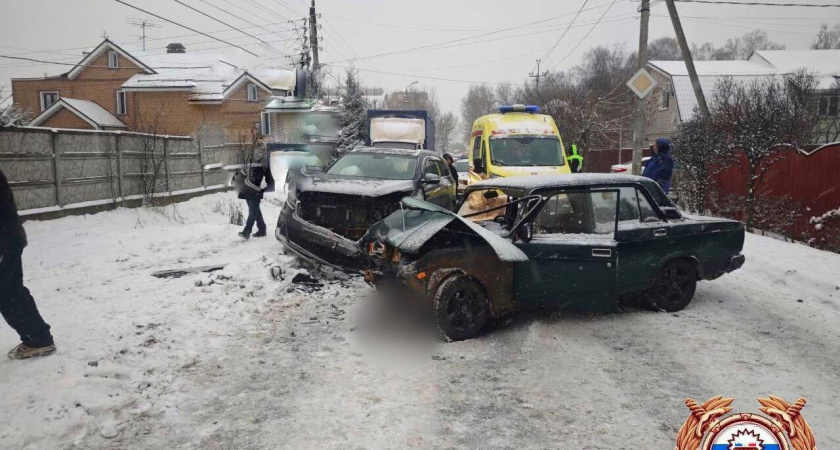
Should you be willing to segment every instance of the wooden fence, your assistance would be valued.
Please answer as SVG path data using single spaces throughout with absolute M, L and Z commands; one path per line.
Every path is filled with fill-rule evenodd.
M 0 128 L 0 168 L 5 174 L 13 190 L 18 208 L 22 216 L 73 209 L 122 204 L 127 201 L 144 199 L 144 176 L 157 178 L 156 196 L 169 196 L 225 189 L 229 176 L 221 167 L 238 163 L 241 153 L 241 145 L 200 146 L 189 136 L 152 136 L 140 133 L 39 128 L 34 127 Z M 162 147 L 162 167 L 155 173 L 150 173 L 143 159 L 148 157 L 149 140 L 154 140 L 153 145 Z

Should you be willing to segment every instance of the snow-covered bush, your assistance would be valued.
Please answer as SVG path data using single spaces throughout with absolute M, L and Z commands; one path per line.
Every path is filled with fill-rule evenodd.
M 715 173 L 728 167 L 733 159 L 727 147 L 725 135 L 710 126 L 710 122 L 696 112 L 693 117 L 681 124 L 678 133 L 674 136 L 672 154 L 675 160 L 679 162 L 683 168 L 679 177 L 675 177 L 676 184 L 675 189 L 680 195 L 680 202 L 682 207 L 693 212 L 702 213 L 706 208 L 706 202 L 709 191 L 714 186 L 711 182 L 711 176 Z
M 6 106 L 0 106 L 0 127 L 19 126 L 26 125 L 29 121 L 29 114 L 13 104 L 10 104 Z M 0 100 L 3 100 L 3 94 L 0 90 Z
M 829 211 L 820 216 L 815 216 L 810 219 L 809 224 L 813 227 L 812 236 L 807 243 L 813 247 L 838 253 L 840 253 L 840 208 Z

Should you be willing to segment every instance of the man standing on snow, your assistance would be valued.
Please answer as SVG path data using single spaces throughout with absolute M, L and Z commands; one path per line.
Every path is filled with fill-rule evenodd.
M 0 170 L 0 312 L 5 320 L 19 335 L 22 343 L 8 352 L 8 357 L 16 360 L 49 355 L 55 352 L 56 348 L 49 330 L 50 326 L 43 320 L 29 291 L 23 284 L 22 261 L 22 252 L 27 243 L 26 235 L 19 218 L 11 189 L 4 174 Z
M 671 180 L 674 164 L 673 158 L 670 154 L 671 144 L 670 140 L 666 138 L 658 138 L 653 145 L 653 154 L 643 171 L 642 176 L 652 179 L 657 182 L 666 194 L 669 193 Z
M 255 237 L 262 237 L 266 236 L 266 225 L 263 218 L 260 207 L 260 203 L 263 198 L 267 185 L 273 183 L 270 172 L 266 167 L 265 163 L 260 153 L 254 155 L 253 162 L 249 164 L 234 176 L 234 181 L 238 194 L 238 198 L 246 201 L 248 208 L 248 214 L 243 231 L 237 234 L 244 239 L 249 239 L 255 222 L 257 226 L 257 232 L 252 235 Z
M 583 157 L 579 155 L 577 145 L 573 143 L 571 146 L 571 152 L 573 153 L 566 158 L 569 163 L 570 169 L 572 173 L 578 173 L 582 172 L 583 168 Z

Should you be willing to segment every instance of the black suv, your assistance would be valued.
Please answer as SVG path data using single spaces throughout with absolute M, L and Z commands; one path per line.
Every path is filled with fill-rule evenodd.
M 358 241 L 372 225 L 397 210 L 403 197 L 412 196 L 448 209 L 453 209 L 456 201 L 456 185 L 446 164 L 440 156 L 428 150 L 417 150 L 370 148 L 365 147 L 346 153 L 322 171 L 304 170 L 289 193 L 280 215 L 275 233 L 276 238 L 290 249 L 304 257 L 346 270 L 361 270 L 364 265 Z

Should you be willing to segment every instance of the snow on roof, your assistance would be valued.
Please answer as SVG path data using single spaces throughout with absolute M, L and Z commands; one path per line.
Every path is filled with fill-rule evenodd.
M 815 73 L 818 81 L 817 89 L 823 90 L 832 88 L 840 77 L 840 50 L 760 50 L 754 52 L 748 60 L 718 61 L 695 61 L 695 66 L 706 101 L 711 101 L 718 81 L 724 77 L 731 76 L 737 81 L 747 83 L 757 79 L 788 74 L 800 69 L 805 69 Z M 671 78 L 673 92 L 676 98 L 681 119 L 685 120 L 691 117 L 698 105 L 688 74 L 687 68 L 683 61 L 649 61 L 649 67 Z
M 107 127 L 112 128 L 127 128 L 127 126 L 116 117 L 96 103 L 91 101 L 81 100 L 63 97 L 32 120 L 30 126 L 38 126 L 52 116 L 62 108 L 66 109 L 97 128 Z
M 840 72 L 840 50 L 756 50 L 748 60 L 757 62 L 762 60 L 782 72 L 789 73 L 801 68 L 805 68 L 820 74 Z
M 295 85 L 295 70 L 286 68 L 262 68 L 248 71 L 247 66 L 257 64 L 258 60 L 242 57 L 235 57 L 196 53 L 169 53 L 165 54 L 141 54 L 141 59 L 156 70 L 156 74 L 136 74 L 124 83 L 122 87 L 129 90 L 138 89 L 160 90 L 165 89 L 182 89 L 191 91 L 190 101 L 221 101 L 229 94 L 231 86 L 240 81 L 245 74 L 268 89 L 293 90 Z

